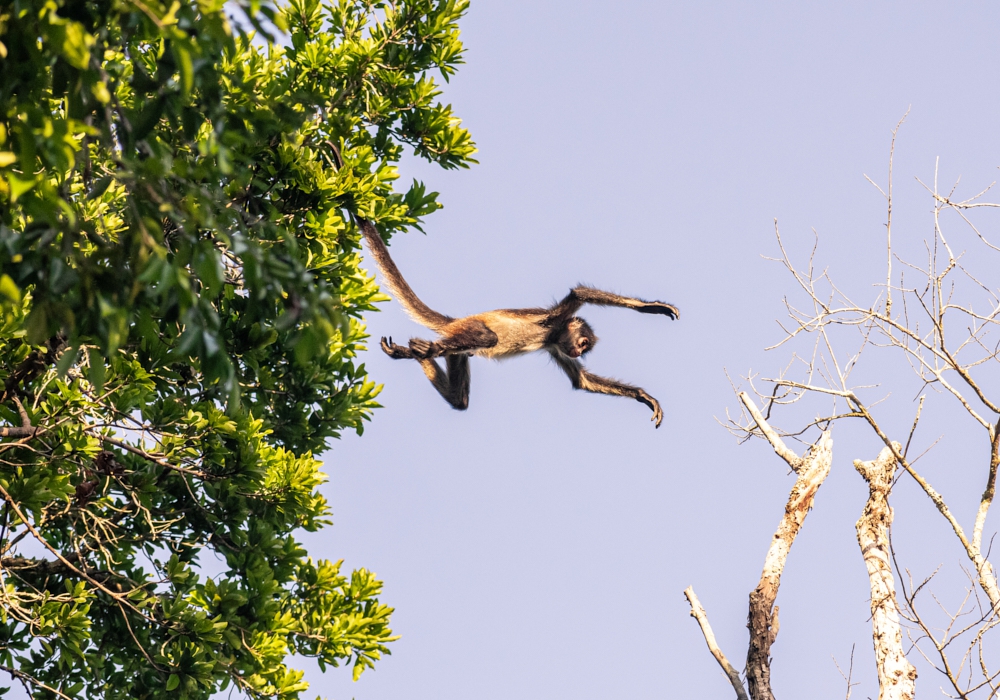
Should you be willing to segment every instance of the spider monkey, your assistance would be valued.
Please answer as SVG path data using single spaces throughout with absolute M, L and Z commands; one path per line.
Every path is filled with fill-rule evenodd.
M 575 389 L 633 398 L 651 408 L 656 428 L 661 425 L 663 414 L 658 401 L 641 388 L 592 374 L 584 369 L 579 358 L 592 350 L 598 339 L 587 322 L 573 314 L 584 304 L 625 307 L 643 313 L 665 315 L 674 320 L 679 317 L 679 310 L 671 304 L 626 297 L 584 286 L 577 286 L 561 301 L 549 308 L 501 309 L 456 319 L 432 310 L 418 298 L 396 267 L 380 235 L 372 223 L 358 216 L 357 221 L 389 289 L 412 319 L 441 335 L 437 341 L 412 338 L 406 347 L 394 344 L 391 338 L 381 338 L 381 347 L 386 354 L 395 359 L 416 359 L 437 391 L 455 409 L 464 410 L 468 407 L 470 384 L 469 356 L 473 355 L 496 359 L 545 350 L 567 375 Z M 435 361 L 442 356 L 446 364 L 445 370 Z

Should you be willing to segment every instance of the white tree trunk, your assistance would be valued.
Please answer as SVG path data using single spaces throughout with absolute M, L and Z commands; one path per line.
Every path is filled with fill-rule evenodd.
M 855 459 L 854 466 L 869 484 L 870 496 L 856 525 L 858 540 L 869 576 L 871 593 L 871 614 L 874 646 L 880 690 L 879 700 L 913 700 L 915 691 L 916 669 L 910 664 L 903 651 L 900 618 L 897 606 L 893 574 L 891 565 L 888 532 L 894 515 L 887 500 L 897 462 L 893 450 L 885 446 L 875 461 L 865 462 Z

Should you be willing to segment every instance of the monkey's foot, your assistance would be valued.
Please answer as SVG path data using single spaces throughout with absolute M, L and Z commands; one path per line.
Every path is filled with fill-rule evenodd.
M 663 302 L 656 301 L 652 302 L 647 302 L 642 306 L 636 309 L 639 313 L 656 314 L 665 315 L 675 321 L 679 316 L 679 311 L 676 306 Z
M 380 344 L 383 351 L 389 356 L 394 359 L 413 359 L 413 353 L 406 347 L 394 344 L 391 337 L 387 339 L 383 337 Z
M 409 341 L 409 350 L 413 357 L 420 359 L 430 359 L 437 356 L 435 343 L 422 339 L 414 338 Z

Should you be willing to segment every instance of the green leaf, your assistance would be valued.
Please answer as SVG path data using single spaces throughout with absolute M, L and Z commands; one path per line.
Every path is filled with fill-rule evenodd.
M 113 180 L 112 176 L 104 176 L 95 181 L 90 191 L 87 196 L 88 201 L 99 198 L 108 188 Z
M 99 348 L 89 347 L 87 350 L 89 367 L 88 370 L 88 378 L 93 387 L 96 394 L 101 394 L 104 389 L 106 374 L 105 359 Z
M 10 276 L 6 274 L 2 274 L 0 277 L 0 294 L 10 302 L 14 304 L 20 304 L 21 300 L 21 292 Z
M 142 107 L 133 125 L 132 136 L 136 141 L 144 139 L 155 128 L 163 114 L 166 103 L 166 99 L 162 96 L 153 99 L 145 103 Z
M 194 74 L 193 63 L 190 50 L 179 41 L 173 42 L 173 51 L 180 71 L 182 94 L 185 99 L 190 98 L 194 83 Z
M 49 40 L 56 46 L 57 50 L 66 61 L 75 68 L 83 70 L 88 67 L 90 59 L 90 47 L 95 43 L 95 38 L 86 32 L 82 24 L 78 22 L 55 17 L 56 22 L 49 25 L 48 32 Z M 50 19 L 55 15 L 50 15 Z
M 49 320 L 46 305 L 34 305 L 25 322 L 26 338 L 29 344 L 36 345 L 40 345 L 48 339 L 49 331 Z
M 168 677 L 167 681 L 165 685 L 165 690 L 169 692 L 175 690 L 180 684 L 180 679 L 177 674 L 171 673 Z
M 74 365 L 79 354 L 79 344 L 74 344 L 63 352 L 57 364 L 57 373 L 59 377 L 64 377 L 68 371 L 70 367 Z
M 33 188 L 38 183 L 34 177 L 26 178 L 16 173 L 10 172 L 6 177 L 10 190 L 10 198 L 13 205 L 21 196 Z
M 100 80 L 91 84 L 91 94 L 103 105 L 108 104 L 111 100 L 111 94 L 106 84 Z
M 316 355 L 320 350 L 321 346 L 316 334 L 313 329 L 307 327 L 298 337 L 294 347 L 295 359 L 300 364 L 307 364 L 314 359 Z
M 211 299 L 215 298 L 221 290 L 223 279 L 223 272 L 218 252 L 211 248 L 202 248 L 198 253 L 194 261 L 194 268 L 198 276 L 199 281 L 205 286 L 206 296 Z

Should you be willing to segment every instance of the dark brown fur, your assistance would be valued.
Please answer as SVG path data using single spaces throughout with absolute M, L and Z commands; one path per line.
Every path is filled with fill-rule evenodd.
M 646 405 L 653 411 L 652 419 L 658 428 L 662 420 L 662 411 L 657 400 L 640 388 L 592 374 L 585 370 L 579 358 L 594 348 L 597 338 L 586 321 L 574 315 L 585 304 L 630 308 L 641 313 L 660 314 L 675 320 L 679 315 L 677 308 L 667 303 L 626 297 L 583 286 L 576 287 L 560 302 L 549 308 L 503 309 L 457 319 L 433 311 L 417 297 L 400 273 L 375 227 L 368 220 L 358 219 L 359 225 L 389 289 L 412 318 L 442 336 L 434 342 L 413 337 L 406 346 L 395 345 L 391 339 L 381 338 L 381 348 L 393 359 L 416 359 L 434 387 L 448 403 L 460 411 L 468 407 L 470 384 L 469 355 L 498 359 L 541 350 L 548 352 L 569 378 L 574 388 L 597 393 L 629 397 Z M 439 356 L 445 358 L 446 369 L 442 369 L 436 360 Z

